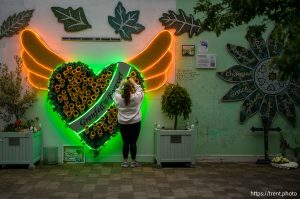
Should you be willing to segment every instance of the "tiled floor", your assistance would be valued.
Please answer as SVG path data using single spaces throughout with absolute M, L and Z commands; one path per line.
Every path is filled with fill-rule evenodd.
M 11 198 L 15 199 L 20 198 L 75 198 L 140 199 L 152 198 L 175 199 L 190 199 L 213 198 L 256 198 L 250 194 L 267 193 L 277 191 L 285 193 L 292 192 L 294 196 L 296 191 L 299 196 L 293 198 L 300 198 L 300 173 L 299 169 L 291 170 L 287 170 L 275 168 L 268 165 L 259 165 L 248 163 L 198 163 L 195 167 L 191 168 L 180 167 L 173 165 L 162 168 L 157 168 L 150 164 L 142 164 L 142 166 L 137 168 L 122 168 L 116 163 L 107 163 L 105 164 L 81 164 L 49 166 L 41 165 L 37 166 L 34 170 L 29 170 L 21 167 L 7 167 L 0 170 L 0 199 Z M 264 197 L 267 198 L 282 198 L 280 197 Z

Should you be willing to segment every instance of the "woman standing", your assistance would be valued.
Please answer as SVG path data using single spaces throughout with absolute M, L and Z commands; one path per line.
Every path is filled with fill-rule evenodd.
M 143 99 L 144 93 L 142 87 L 138 84 L 131 78 L 129 78 L 128 81 L 122 80 L 119 87 L 116 91 L 114 95 L 114 101 L 118 110 L 118 122 L 120 126 L 120 130 L 123 142 L 123 163 L 120 165 L 123 167 L 129 167 L 128 158 L 129 150 L 131 157 L 132 161 L 130 167 L 134 167 L 138 166 L 138 162 L 136 160 L 137 147 L 136 144 L 140 131 L 141 125 L 141 103 Z M 135 91 L 133 94 L 131 91 L 133 86 Z

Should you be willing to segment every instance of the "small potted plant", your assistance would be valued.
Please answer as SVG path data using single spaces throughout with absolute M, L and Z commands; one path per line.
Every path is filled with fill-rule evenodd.
M 24 128 L 31 128 L 25 125 L 27 124 L 22 120 L 24 115 L 29 108 L 36 102 L 37 98 L 37 94 L 35 90 L 31 88 L 25 89 L 22 79 L 22 62 L 21 57 L 15 56 L 17 67 L 11 72 L 6 64 L 0 63 L 0 117 L 3 121 L 7 123 L 7 124 L 4 130 L 7 131 L 18 131 Z
M 174 119 L 174 131 L 175 129 L 176 131 L 177 127 L 178 116 L 183 116 L 184 119 L 188 119 L 189 115 L 191 111 L 192 102 L 189 94 L 185 88 L 176 83 L 177 84 L 168 84 L 165 88 L 165 90 L 161 98 L 161 108 L 162 112 L 166 114 L 170 119 Z
M 155 145 L 156 159 L 157 166 L 160 167 L 162 162 L 182 162 L 189 163 L 190 165 L 195 163 L 195 148 L 194 150 L 195 144 L 195 135 L 193 127 L 188 127 L 184 129 L 177 129 L 178 116 L 182 116 L 186 120 L 191 112 L 192 101 L 189 94 L 185 88 L 176 83 L 177 84 L 170 84 L 166 85 L 164 92 L 161 98 L 161 108 L 162 112 L 166 114 L 170 119 L 174 119 L 174 129 L 159 128 L 158 125 L 155 131 L 155 135 L 156 141 Z

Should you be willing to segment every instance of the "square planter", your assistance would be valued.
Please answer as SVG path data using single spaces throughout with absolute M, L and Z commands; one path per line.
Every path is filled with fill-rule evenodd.
M 155 148 L 156 164 L 160 167 L 162 162 L 183 162 L 190 163 L 191 165 L 195 164 L 195 129 L 179 130 L 171 130 L 161 129 L 155 128 Z
M 0 164 L 1 166 L 12 164 L 12 165 L 21 164 L 28 164 L 30 169 L 34 168 L 34 164 L 39 161 L 40 161 L 41 157 L 42 140 L 42 136 L 41 131 L 34 133 L 29 131 L 27 132 L 0 132 Z

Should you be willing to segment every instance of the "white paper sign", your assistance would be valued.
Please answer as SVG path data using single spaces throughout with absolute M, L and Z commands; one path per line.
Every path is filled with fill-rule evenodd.
M 201 54 L 197 55 L 196 67 L 199 68 L 216 68 L 216 54 Z

